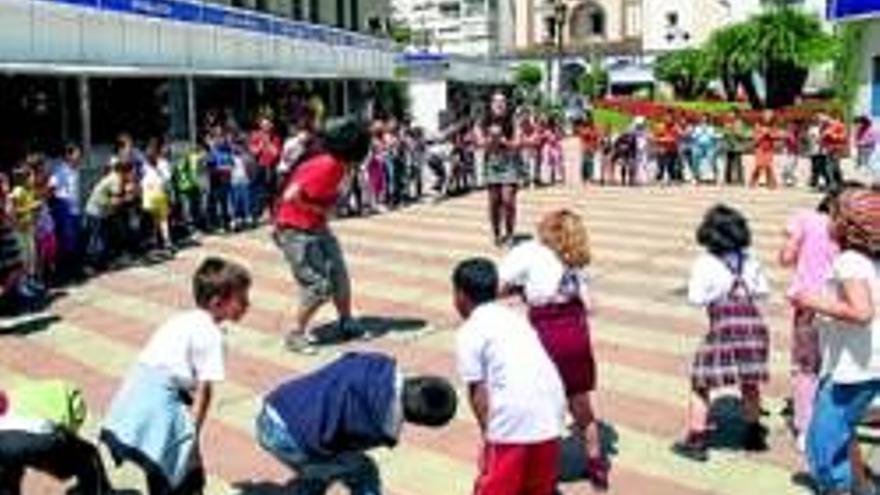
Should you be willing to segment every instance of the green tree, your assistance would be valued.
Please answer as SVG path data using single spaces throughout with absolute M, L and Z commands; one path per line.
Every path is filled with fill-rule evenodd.
M 609 81 L 609 76 L 608 71 L 603 68 L 598 58 L 594 57 L 591 62 L 590 69 L 582 75 L 578 81 L 578 88 L 580 92 L 591 100 L 601 97 L 608 93 Z
M 690 48 L 662 55 L 658 58 L 655 68 L 655 75 L 658 80 L 669 83 L 673 88 L 677 97 L 690 100 L 703 96 L 714 76 L 713 67 L 705 51 L 698 48 Z
M 841 102 L 847 115 L 847 120 L 852 120 L 853 106 L 858 90 L 858 79 L 861 68 L 859 49 L 863 40 L 864 32 L 864 25 L 859 23 L 847 23 L 840 26 L 837 34 L 840 44 L 838 52 L 834 62 L 834 75 L 833 80 L 835 97 Z
M 403 45 L 408 45 L 414 42 L 414 33 L 412 28 L 400 23 L 393 23 L 390 28 L 390 37 L 397 43 Z
M 540 67 L 534 64 L 526 63 L 520 65 L 516 68 L 515 79 L 516 84 L 523 87 L 528 90 L 534 90 L 539 87 L 543 78 L 543 72 Z
M 749 46 L 754 38 L 754 26 L 748 23 L 739 23 L 714 32 L 706 44 L 707 61 L 712 65 L 720 80 L 728 101 L 735 101 L 741 87 L 745 90 L 753 106 L 758 107 L 764 105 L 758 95 L 752 79 L 752 72 L 758 65 L 756 53 L 747 49 L 740 49 L 740 47 Z
M 811 67 L 830 61 L 836 56 L 838 44 L 836 38 L 824 31 L 818 17 L 788 6 L 775 6 L 745 22 L 732 25 L 715 33 L 710 39 L 708 45 L 709 60 L 720 75 L 728 97 L 734 96 L 741 85 L 745 89 L 753 106 L 775 108 L 793 104 L 803 90 Z M 752 83 L 752 74 L 758 74 L 764 81 L 767 90 L 761 99 Z

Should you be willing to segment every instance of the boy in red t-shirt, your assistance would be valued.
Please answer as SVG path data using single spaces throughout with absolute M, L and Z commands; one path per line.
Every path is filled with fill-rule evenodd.
M 347 173 L 364 160 L 370 147 L 370 137 L 365 125 L 351 121 L 332 127 L 323 137 L 323 151 L 299 165 L 284 184 L 276 210 L 274 238 L 289 263 L 299 288 L 300 303 L 297 310 L 295 326 L 285 338 L 285 346 L 292 351 L 314 354 L 317 340 L 307 329 L 311 318 L 324 303 L 332 299 L 340 319 L 340 330 L 345 334 L 355 333 L 351 319 L 350 283 L 346 266 L 338 241 L 328 226 L 328 216 L 336 204 Z

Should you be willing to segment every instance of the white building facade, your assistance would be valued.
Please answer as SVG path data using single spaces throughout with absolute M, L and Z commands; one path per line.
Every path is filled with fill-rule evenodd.
M 860 27 L 862 35 L 861 42 L 857 54 L 859 60 L 858 83 L 858 91 L 855 104 L 855 113 L 868 115 L 876 119 L 880 118 L 880 0 L 837 0 L 830 3 L 829 14 L 830 20 L 839 23 L 854 23 Z
M 498 52 L 500 43 L 499 27 L 508 13 L 500 5 L 508 0 L 392 0 L 393 21 L 409 27 L 413 33 L 413 48 L 460 55 L 477 56 L 487 56 Z

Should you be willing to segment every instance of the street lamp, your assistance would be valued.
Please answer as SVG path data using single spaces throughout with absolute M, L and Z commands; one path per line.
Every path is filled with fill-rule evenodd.
M 567 23 L 568 5 L 562 1 L 557 1 L 554 9 L 555 13 L 554 18 L 556 23 L 557 45 L 556 69 L 555 74 L 556 97 L 560 98 L 562 75 L 562 61 L 564 53 L 563 39 L 564 28 Z
M 564 0 L 548 0 L 548 36 L 546 42 L 546 47 L 551 48 L 555 44 L 555 55 L 550 53 L 549 49 L 546 55 L 547 89 L 548 94 L 553 97 L 560 87 L 561 73 L 561 61 L 564 51 L 564 28 L 567 22 L 568 6 Z M 553 65 L 557 66 L 554 71 Z

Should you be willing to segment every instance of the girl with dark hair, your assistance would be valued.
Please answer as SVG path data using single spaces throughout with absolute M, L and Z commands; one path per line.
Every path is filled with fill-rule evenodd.
M 328 223 L 328 217 L 338 202 L 340 191 L 346 180 L 364 160 L 370 148 L 370 136 L 365 124 L 354 121 L 345 121 L 331 126 L 321 137 L 323 151 L 301 164 L 289 176 L 283 187 L 276 210 L 274 238 L 290 266 L 295 280 L 299 287 L 299 304 L 296 311 L 296 323 L 285 339 L 285 345 L 289 350 L 310 354 L 315 353 L 317 340 L 309 331 L 309 324 L 316 313 L 325 302 L 332 300 L 340 319 L 341 334 L 356 333 L 352 319 L 350 280 L 341 248 Z
M 497 91 L 492 97 L 488 114 L 477 131 L 477 144 L 485 150 L 485 179 L 489 194 L 489 214 L 495 245 L 501 246 L 513 237 L 516 220 L 516 197 L 521 177 L 518 163 L 520 143 L 520 136 L 508 107 L 505 95 Z M 502 234 L 502 223 L 504 230 Z
M 769 333 L 754 299 L 768 295 L 768 284 L 759 261 L 748 252 L 751 236 L 747 221 L 739 211 L 722 204 L 710 209 L 705 215 L 696 235 L 698 243 L 707 250 L 696 259 L 692 268 L 688 288 L 688 299 L 692 304 L 706 308 L 709 318 L 709 330 L 696 352 L 691 369 L 691 397 L 688 416 L 688 434 L 672 448 L 677 454 L 699 461 L 708 460 L 708 439 L 707 426 L 711 392 L 718 388 L 739 385 L 742 395 L 744 419 L 747 425 L 742 442 L 746 450 L 757 451 L 766 450 L 766 430 L 760 423 L 760 383 L 768 381 Z

